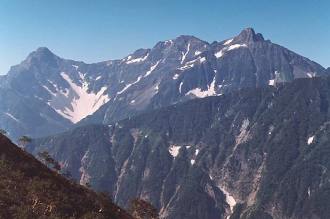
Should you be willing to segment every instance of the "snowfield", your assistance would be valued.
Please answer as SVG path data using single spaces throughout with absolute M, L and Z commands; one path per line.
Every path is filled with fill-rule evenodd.
M 56 92 L 52 92 L 50 89 L 45 86 L 44 87 L 51 95 L 52 97 L 48 104 L 50 106 L 59 114 L 65 118 L 69 119 L 71 122 L 76 123 L 78 122 L 87 116 L 93 114 L 97 110 L 104 104 L 110 100 L 109 96 L 106 93 L 107 87 L 102 87 L 97 93 L 89 92 L 88 90 L 89 86 L 83 74 L 80 73 L 80 78 L 81 86 L 80 86 L 73 82 L 69 75 L 62 71 L 61 75 L 64 80 L 69 84 L 70 88 L 65 90 L 66 91 L 61 90 L 56 87 Z

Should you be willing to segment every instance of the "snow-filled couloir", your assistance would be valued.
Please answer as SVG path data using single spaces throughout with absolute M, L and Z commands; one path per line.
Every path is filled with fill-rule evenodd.
M 88 83 L 85 79 L 84 75 L 79 72 L 81 86 L 77 85 L 70 77 L 69 75 L 62 71 L 61 75 L 64 80 L 69 84 L 69 88 L 64 91 L 60 89 L 56 89 L 56 92 L 51 92 L 48 88 L 44 86 L 45 89 L 51 94 L 52 98 L 48 101 L 48 105 L 52 107 L 56 112 L 65 118 L 69 119 L 71 122 L 76 123 L 78 122 L 87 116 L 93 114 L 97 110 L 104 104 L 108 102 L 110 99 L 107 93 L 106 94 L 107 87 L 102 87 L 99 91 L 95 93 L 88 90 Z

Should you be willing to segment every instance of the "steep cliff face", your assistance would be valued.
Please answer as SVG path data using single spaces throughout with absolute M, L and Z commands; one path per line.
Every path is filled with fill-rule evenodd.
M 296 79 L 293 83 L 256 89 L 246 89 L 236 92 L 231 92 L 218 97 L 212 97 L 190 101 L 147 113 L 106 126 L 99 125 L 82 127 L 60 135 L 37 140 L 29 147 L 32 152 L 47 150 L 67 168 L 80 183 L 88 182 L 96 189 L 109 191 L 113 196 L 114 201 L 125 207 L 131 198 L 138 197 L 148 200 L 158 208 L 162 217 L 171 219 L 194 218 L 289 218 L 293 219 L 308 218 L 327 218 L 330 214 L 328 206 L 330 202 L 329 145 L 329 122 L 330 78 Z
M 0 77 L 0 120 L 1 128 L 7 130 L 10 136 L 14 139 L 22 135 L 28 135 L 38 137 L 56 133 L 69 129 L 76 124 L 80 125 L 94 123 L 101 123 L 105 124 L 127 118 L 145 111 L 155 109 L 196 98 L 221 95 L 232 91 L 250 87 L 261 87 L 282 82 L 290 82 L 297 78 L 307 78 L 328 75 L 322 66 L 268 40 L 264 40 L 263 36 L 248 27 L 235 37 L 219 42 L 209 43 L 192 36 L 180 36 L 172 40 L 160 42 L 150 49 L 140 49 L 119 60 L 112 60 L 91 64 L 60 58 L 46 48 L 40 48 L 33 52 L 20 64 L 12 67 L 6 76 Z
M 129 219 L 133 218 L 123 210 L 113 204 L 109 198 L 100 195 L 84 187 L 73 183 L 49 169 L 29 154 L 23 151 L 12 143 L 4 136 L 0 134 L 0 171 L 1 175 L 0 184 L 0 217 L 3 218 L 99 218 Z

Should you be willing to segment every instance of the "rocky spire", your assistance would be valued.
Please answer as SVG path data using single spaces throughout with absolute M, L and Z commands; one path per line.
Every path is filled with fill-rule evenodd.
M 241 33 L 237 36 L 236 36 L 234 40 L 237 42 L 246 43 L 262 41 L 264 41 L 263 35 L 259 33 L 255 33 L 254 29 L 252 28 L 246 28 L 241 31 Z

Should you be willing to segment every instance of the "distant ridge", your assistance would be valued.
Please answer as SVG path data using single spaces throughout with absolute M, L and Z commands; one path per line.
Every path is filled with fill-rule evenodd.
M 38 137 L 66 130 L 76 125 L 95 123 L 101 123 L 105 124 L 139 114 L 147 110 L 155 109 L 196 98 L 203 98 L 209 96 L 217 96 L 241 89 L 258 87 L 273 86 L 277 83 L 290 82 L 298 78 L 309 78 L 329 75 L 328 71 L 320 65 L 264 38 L 262 34 L 258 33 L 251 28 L 245 28 L 238 35 L 220 42 L 209 43 L 192 36 L 183 35 L 171 40 L 159 42 L 151 49 L 140 49 L 119 60 L 110 60 L 98 63 L 90 64 L 61 58 L 52 53 L 48 48 L 42 47 L 33 52 L 20 64 L 12 67 L 6 76 L 0 78 L 0 120 L 1 128 L 5 129 L 13 139 L 26 134 L 34 137 Z

